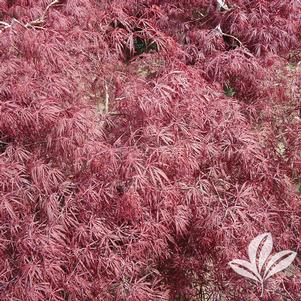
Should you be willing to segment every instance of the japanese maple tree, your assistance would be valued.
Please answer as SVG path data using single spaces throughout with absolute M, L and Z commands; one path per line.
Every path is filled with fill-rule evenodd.
M 273 235 L 275 251 L 289 249 L 298 253 L 301 249 L 301 73 L 300 60 L 301 4 L 299 0 L 227 0 L 140 0 L 0 0 L 0 299 L 4 301 L 91 301 L 208 300 L 212 301 L 301 300 L 301 260 L 298 255 L 291 267 L 267 281 L 264 297 L 260 297 L 260 288 L 254 283 L 236 275 L 227 263 L 235 258 L 247 258 L 247 245 L 258 234 L 269 232 Z

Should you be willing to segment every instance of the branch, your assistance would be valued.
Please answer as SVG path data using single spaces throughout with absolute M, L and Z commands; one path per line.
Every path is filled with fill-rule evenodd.
M 11 25 L 11 24 L 8 23 L 3 21 L 0 21 L 0 26 L 3 26 L 3 29 L 0 29 L 0 33 L 5 29 L 6 29 L 12 26 Z
M 48 5 L 41 16 L 37 19 L 27 23 L 26 25 L 25 23 L 25 27 L 33 27 L 42 29 L 43 27 L 38 25 L 43 25 L 44 21 L 45 23 L 46 15 L 49 9 L 53 6 L 57 4 L 59 4 L 60 1 L 59 0 L 55 0 L 48 4 Z
M 218 32 L 220 34 L 224 36 L 230 37 L 237 41 L 239 43 L 240 47 L 243 47 L 243 44 L 239 39 L 232 35 L 224 33 L 221 28 L 220 23 L 214 30 Z
M 109 110 L 109 99 L 108 86 L 106 82 L 105 84 L 105 93 L 104 104 L 104 108 L 105 114 L 107 114 Z
M 8 23 L 3 21 L 0 21 L 0 25 L 3 25 L 5 29 L 6 28 L 11 26 L 12 25 Z
M 43 29 L 43 26 L 39 26 L 39 25 L 43 25 L 46 19 L 46 15 L 50 8 L 55 5 L 58 4 L 59 4 L 60 0 L 55 0 L 48 4 L 48 5 L 41 16 L 37 19 L 32 21 L 25 24 L 14 18 L 12 19 L 10 24 L 6 22 L 2 21 L 0 21 L 0 27 L 3 26 L 3 29 L 0 29 L 0 34 L 4 29 L 12 27 L 14 21 L 15 22 L 16 22 L 25 28 L 30 28 L 30 27 L 34 28 Z
M 235 36 L 228 34 L 222 32 L 222 35 L 233 38 L 235 40 L 239 43 L 241 47 L 243 46 L 242 42 L 237 38 Z
M 49 4 L 46 8 L 44 12 L 43 16 L 44 18 L 46 14 L 50 8 L 52 6 L 56 4 L 59 4 L 59 0 L 55 0 Z

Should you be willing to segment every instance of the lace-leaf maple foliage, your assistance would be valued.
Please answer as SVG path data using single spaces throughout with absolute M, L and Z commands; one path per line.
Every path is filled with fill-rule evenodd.
M 234 258 L 244 258 L 249 241 L 260 233 L 271 232 L 275 240 L 275 251 L 289 249 L 300 252 L 301 215 L 300 178 L 301 163 L 300 50 L 301 8 L 300 1 L 260 1 L 230 0 L 222 7 L 214 0 L 184 1 L 156 1 L 28 0 L 0 1 L 0 222 L 0 296 L 3 301 L 22 300 L 34 301 L 133 300 L 259 300 L 260 293 L 256 285 L 234 274 L 227 263 Z M 290 270 L 268 280 L 265 300 L 300 300 L 300 258 L 297 257 Z

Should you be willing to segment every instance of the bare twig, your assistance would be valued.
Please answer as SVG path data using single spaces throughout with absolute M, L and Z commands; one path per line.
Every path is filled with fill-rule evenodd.
M 46 8 L 43 15 L 45 17 L 46 14 L 50 8 L 52 6 L 56 4 L 59 4 L 59 0 L 55 0 L 49 4 Z
M 45 22 L 47 13 L 51 7 L 57 4 L 59 4 L 60 0 L 55 0 L 48 4 L 43 13 L 38 19 L 31 21 L 25 24 L 14 18 L 11 21 L 11 23 L 3 22 L 5 21 L 0 21 L 0 33 L 5 29 L 12 27 L 13 23 L 16 22 L 25 28 L 30 28 L 43 29 L 43 23 Z
M 11 28 L 11 24 L 8 23 L 3 21 L 0 21 L 0 26 L 4 26 L 2 27 L 4 28 L 0 29 L 0 33 L 5 29 L 9 28 L 10 26 Z
M 10 27 L 12 25 L 8 23 L 3 21 L 0 21 L 0 25 L 4 26 L 4 28 Z
M 222 34 L 222 35 L 233 38 L 235 40 L 239 43 L 241 47 L 243 46 L 242 42 L 237 38 L 234 36 L 229 34 L 223 33 Z
M 218 32 L 220 34 L 224 36 L 226 36 L 232 38 L 238 42 L 241 47 L 243 47 L 243 44 L 239 39 L 232 35 L 224 33 L 221 28 L 220 23 L 214 30 Z
M 105 114 L 107 114 L 109 110 L 109 97 L 108 86 L 106 82 L 105 84 L 105 93 L 104 104 L 104 108 Z
M 26 25 L 25 23 L 25 27 L 31 27 L 38 28 L 42 29 L 43 27 L 38 25 L 43 25 L 43 24 L 45 21 L 48 10 L 53 6 L 57 4 L 59 4 L 59 0 L 55 0 L 48 4 L 48 5 L 41 16 L 37 19 L 27 23 Z
M 24 24 L 18 20 L 14 18 L 13 17 L 11 24 L 12 26 L 14 22 L 15 22 L 19 24 L 23 27 L 26 28 L 25 24 Z

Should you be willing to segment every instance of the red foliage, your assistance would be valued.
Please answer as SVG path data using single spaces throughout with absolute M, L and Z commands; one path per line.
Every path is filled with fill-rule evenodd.
M 216 0 L 163 1 L 155 0 L 132 1 L 80 0 L 22 0 L 8 1 L 0 0 L 0 240 L 0 299 L 4 301 L 68 300 L 72 301 L 105 300 L 127 301 L 172 300 L 218 300 L 260 300 L 257 286 L 235 275 L 227 264 L 231 259 L 244 257 L 248 243 L 259 233 L 271 232 L 275 240 L 275 250 L 289 249 L 300 252 L 301 246 L 301 160 L 300 51 L 301 1 L 266 1 L 228 0 L 226 9 L 218 9 Z M 293 265 L 293 273 L 282 273 L 267 283 L 266 300 L 301 300 L 301 262 L 298 256 Z

